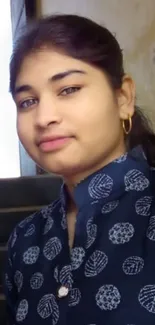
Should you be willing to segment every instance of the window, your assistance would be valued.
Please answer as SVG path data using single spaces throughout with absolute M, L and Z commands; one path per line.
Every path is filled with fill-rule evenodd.
M 10 57 L 12 50 L 12 38 L 11 15 L 10 0 L 5 0 L 0 3 L 1 8 L 0 13 L 0 178 L 16 177 L 20 175 L 19 147 L 19 142 L 18 137 L 16 131 L 16 109 L 10 94 L 9 91 L 9 65 Z
M 14 41 L 18 36 L 21 28 L 29 19 L 33 19 L 36 14 L 36 1 L 34 0 L 29 1 L 19 0 L 6 0 L 1 2 L 0 3 L 0 65 L 0 178 L 10 178 L 22 176 L 30 176 L 36 174 L 36 165 L 31 159 L 28 155 L 19 141 L 16 130 L 16 108 L 11 96 L 9 92 L 9 63 Z

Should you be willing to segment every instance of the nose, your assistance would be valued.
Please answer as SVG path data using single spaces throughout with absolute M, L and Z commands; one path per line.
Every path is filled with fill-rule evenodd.
M 57 105 L 56 100 L 53 99 L 48 96 L 44 96 L 44 98 L 40 99 L 40 100 L 35 112 L 35 118 L 34 116 L 35 122 L 36 129 L 37 128 L 47 128 L 49 125 L 54 124 L 59 124 L 62 120 L 62 118 Z

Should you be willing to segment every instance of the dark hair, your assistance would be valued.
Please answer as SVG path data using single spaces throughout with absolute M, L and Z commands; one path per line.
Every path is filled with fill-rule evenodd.
M 124 74 L 123 59 L 122 51 L 114 35 L 109 30 L 86 18 L 73 15 L 54 15 L 35 21 L 32 25 L 27 27 L 16 42 L 10 64 L 10 90 L 13 96 L 14 95 L 16 79 L 24 59 L 28 55 L 34 51 L 37 51 L 45 46 L 53 48 L 60 52 L 84 61 L 92 65 L 97 67 L 105 72 L 113 89 L 118 89 L 121 87 Z M 155 166 L 155 135 L 148 120 L 140 110 L 138 107 L 135 107 L 135 112 L 132 121 L 132 129 L 130 133 L 127 137 L 128 148 L 131 149 L 137 145 L 142 145 L 146 156 L 150 165 Z

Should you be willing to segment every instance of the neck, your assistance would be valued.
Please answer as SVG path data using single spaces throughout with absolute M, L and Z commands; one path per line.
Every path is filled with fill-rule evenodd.
M 126 152 L 126 150 L 125 145 L 118 149 L 117 147 L 117 152 L 115 151 L 105 157 L 104 159 L 93 165 L 89 168 L 78 172 L 74 174 L 67 176 L 69 177 L 64 177 L 64 181 L 66 185 L 68 191 L 69 197 L 71 201 L 71 206 L 72 206 L 76 205 L 74 203 L 73 194 L 75 187 L 79 184 L 89 176 L 101 169 L 107 165 L 114 160 L 118 158 Z

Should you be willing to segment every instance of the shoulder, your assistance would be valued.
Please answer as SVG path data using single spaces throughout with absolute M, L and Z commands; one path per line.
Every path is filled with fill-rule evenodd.
M 151 188 L 150 186 L 153 202 L 154 207 L 155 205 L 155 167 L 151 167 L 150 170 L 150 182 Z
M 21 245 L 24 246 L 25 241 L 27 242 L 33 238 L 32 234 L 33 235 L 37 235 L 36 234 L 41 232 L 47 231 L 47 224 L 49 228 L 51 224 L 52 225 L 54 219 L 58 214 L 61 208 L 61 204 L 60 200 L 56 200 L 47 206 L 44 207 L 38 211 L 30 215 L 19 223 L 16 226 L 12 232 L 8 241 L 8 250 L 12 251 L 11 255 L 13 255 L 13 251 L 17 251 L 17 246 Z
M 155 167 L 151 167 L 150 169 L 151 173 L 151 181 L 153 185 L 154 189 L 155 187 Z

